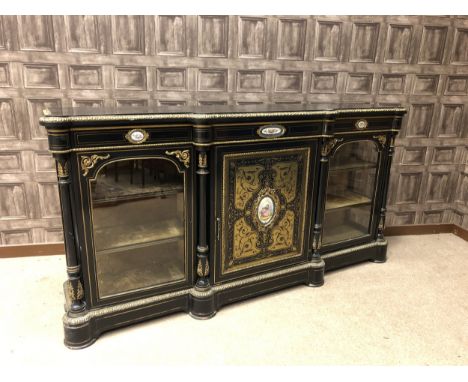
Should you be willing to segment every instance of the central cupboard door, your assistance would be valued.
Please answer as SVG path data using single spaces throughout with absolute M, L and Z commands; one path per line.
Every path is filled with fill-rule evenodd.
M 315 159 L 315 143 L 311 142 L 309 146 L 293 144 L 285 145 L 280 149 L 265 145 L 251 146 L 247 145 L 218 149 L 216 157 L 218 181 L 216 183 L 216 219 L 215 236 L 217 244 L 215 281 L 236 278 L 279 266 L 303 261 L 307 259 L 308 237 L 312 214 L 310 209 L 315 175 L 310 173 Z

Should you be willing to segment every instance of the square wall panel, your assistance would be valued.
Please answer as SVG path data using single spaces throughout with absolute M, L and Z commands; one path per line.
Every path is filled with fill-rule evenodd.
M 456 64 L 464 65 L 468 64 L 468 29 L 457 28 L 455 35 L 455 40 L 453 45 L 453 49 L 451 57 L 451 63 Z
M 314 47 L 314 56 L 315 60 L 326 61 L 339 61 L 341 56 L 342 24 L 341 22 L 322 21 L 318 20 L 316 24 L 316 35 Z
M 443 59 L 447 36 L 448 28 L 444 26 L 424 26 L 423 30 L 422 39 L 419 52 L 419 58 L 418 62 L 424 64 L 441 64 Z
M 156 16 L 156 46 L 157 54 L 161 55 L 180 56 L 186 56 L 186 16 Z
M 74 89 L 102 89 L 103 87 L 102 67 L 100 66 L 71 65 L 69 69 L 70 81 L 70 87 Z
M 144 16 L 111 16 L 112 44 L 113 54 L 145 54 L 145 31 Z
M 237 72 L 237 92 L 265 92 L 265 71 L 246 70 L 242 70 Z
M 403 173 L 399 174 L 397 190 L 395 197 L 396 197 L 396 204 L 418 203 L 419 199 L 420 189 L 422 181 L 422 173 L 418 172 L 419 173 Z
M 198 55 L 204 57 L 227 57 L 228 53 L 228 44 L 229 22 L 228 16 L 198 16 Z
M 266 58 L 267 42 L 267 18 L 248 17 L 240 16 L 238 24 L 239 32 L 238 51 L 239 57 L 246 58 Z
M 428 137 L 431 130 L 434 108 L 434 104 L 412 104 L 410 110 L 409 119 L 407 124 L 405 133 L 406 137 Z
M 338 73 L 334 72 L 313 72 L 311 79 L 311 86 L 310 91 L 313 93 L 337 93 Z
M 52 16 L 26 15 L 21 16 L 17 16 L 18 32 L 19 45 L 21 50 L 40 51 L 55 51 L 54 30 Z
M 375 62 L 376 54 L 380 26 L 378 23 L 354 23 L 352 33 L 350 51 L 350 62 Z
M 442 104 L 441 114 L 437 134 L 438 137 L 459 137 L 461 133 L 462 129 L 464 125 L 464 104 Z
M 227 70 L 205 69 L 199 70 L 198 77 L 198 90 L 203 91 L 227 91 Z
M 385 54 L 385 62 L 392 63 L 408 63 L 410 58 L 411 50 L 411 41 L 413 33 L 413 26 L 409 25 L 391 24 L 388 28 L 386 47 Z
M 147 75 L 145 67 L 116 67 L 114 72 L 115 80 L 115 89 L 141 90 L 147 90 Z
M 439 80 L 439 76 L 435 75 L 416 75 L 415 78 L 413 88 L 413 94 L 422 95 L 436 95 L 438 87 Z
M 304 59 L 305 50 L 307 21 L 304 19 L 278 19 L 278 35 L 277 58 L 281 59 L 302 60 Z
M 0 87 L 10 87 L 11 85 L 10 77 L 9 64 L 7 63 L 0 63 Z
M 274 88 L 276 92 L 287 92 L 298 93 L 302 92 L 303 76 L 303 72 L 288 72 L 280 71 L 276 72 Z
M 89 53 L 96 53 L 100 51 L 100 41 L 98 29 L 98 17 L 90 15 L 76 15 L 72 16 L 64 16 L 67 44 L 68 51 L 72 52 Z
M 23 68 L 24 88 L 60 88 L 58 73 L 58 69 L 57 65 L 46 65 L 33 64 L 29 65 L 24 65 Z

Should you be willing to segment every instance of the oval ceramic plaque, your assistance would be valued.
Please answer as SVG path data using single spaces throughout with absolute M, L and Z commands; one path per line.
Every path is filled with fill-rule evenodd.
M 283 126 L 279 125 L 268 125 L 260 127 L 257 131 L 258 135 L 264 138 L 274 138 L 282 136 L 285 132 L 286 130 Z
M 126 134 L 125 137 L 128 141 L 135 144 L 139 144 L 145 142 L 147 139 L 149 135 L 148 134 L 145 130 L 141 129 L 133 129 Z
M 274 216 L 275 210 L 275 206 L 273 201 L 271 197 L 267 196 L 264 196 L 260 201 L 257 208 L 257 216 L 261 224 L 265 225 L 269 224 L 272 220 Z

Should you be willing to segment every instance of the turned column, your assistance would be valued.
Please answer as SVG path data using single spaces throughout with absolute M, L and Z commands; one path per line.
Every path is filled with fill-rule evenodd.
M 329 167 L 329 156 L 336 144 L 344 139 L 341 138 L 325 138 L 322 140 L 319 172 L 319 181 L 320 189 L 318 193 L 317 207 L 316 207 L 313 232 L 312 248 L 313 248 L 312 260 L 317 262 L 321 260 L 320 254 L 320 250 L 322 243 L 322 227 L 325 208 L 327 189 L 327 183 Z
M 385 160 L 383 164 L 383 177 L 384 181 L 383 188 L 383 194 L 381 199 L 382 203 L 381 205 L 377 237 L 378 240 L 384 240 L 383 232 L 385 227 L 386 211 L 387 196 L 389 184 L 391 166 L 394 152 L 394 144 L 395 136 L 392 134 L 390 143 L 388 149 L 386 147 L 388 143 L 386 138 L 382 145 L 382 154 L 387 150 L 387 155 L 385 156 Z
M 73 217 L 71 195 L 70 191 L 71 185 L 71 179 L 69 166 L 69 156 L 61 154 L 54 154 L 56 161 L 59 193 L 62 210 L 62 218 L 64 238 L 68 279 L 64 284 L 64 291 L 69 309 L 68 313 L 73 314 L 83 312 L 86 307 L 84 300 L 84 291 L 81 279 L 81 267 L 75 241 L 75 234 L 73 222 Z
M 209 175 L 208 164 L 208 152 L 202 147 L 197 149 L 197 170 L 196 170 L 198 185 L 198 240 L 196 249 L 197 251 L 197 265 L 196 267 L 198 279 L 197 277 L 196 287 L 201 288 L 207 288 L 210 284 L 208 279 L 210 266 L 209 265 L 209 249 L 207 241 L 207 220 L 208 216 L 207 207 L 207 179 Z

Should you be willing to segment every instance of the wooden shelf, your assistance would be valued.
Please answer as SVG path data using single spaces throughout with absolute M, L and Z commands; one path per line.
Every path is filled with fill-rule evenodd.
M 366 227 L 360 226 L 353 222 L 345 223 L 342 222 L 341 224 L 331 225 L 324 226 L 322 244 L 325 245 L 338 243 L 342 241 L 347 240 L 353 239 L 364 236 L 368 233 Z
M 140 248 L 179 240 L 184 238 L 184 224 L 177 219 L 169 219 L 160 221 L 150 219 L 138 225 L 132 225 L 129 230 L 128 224 L 120 224 L 116 221 L 115 224 L 102 227 L 95 226 L 94 233 L 95 248 L 97 254 L 112 253 L 135 248 Z
M 359 161 L 352 161 L 348 163 L 340 164 L 339 164 L 335 166 L 330 166 L 330 170 L 329 168 L 330 173 L 334 173 L 337 172 L 354 170 L 367 169 L 375 169 L 376 167 L 376 163 L 374 162 L 361 161 L 363 160 Z
M 183 250 L 183 246 L 174 241 L 169 241 L 165 242 L 160 242 L 157 247 L 150 245 L 142 247 L 137 250 L 121 248 L 119 253 L 103 252 L 98 253 L 96 257 L 99 288 L 99 292 L 101 296 L 109 296 L 126 292 L 159 285 L 169 282 L 182 281 L 185 277 L 185 263 Z
M 355 206 L 366 204 L 371 204 L 371 199 L 366 196 L 351 192 L 347 192 L 346 195 L 341 195 L 327 194 L 326 205 L 326 211 L 344 208 L 346 207 Z
M 183 192 L 184 189 L 182 184 L 177 184 L 177 183 L 154 186 L 146 186 L 126 184 L 124 185 L 111 181 L 105 182 L 100 180 L 100 186 L 107 191 L 105 192 L 100 192 L 100 188 L 96 187 L 93 191 L 93 206 L 103 206 L 109 204 L 113 204 L 129 200 L 145 199 L 155 197 L 163 197 Z

